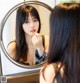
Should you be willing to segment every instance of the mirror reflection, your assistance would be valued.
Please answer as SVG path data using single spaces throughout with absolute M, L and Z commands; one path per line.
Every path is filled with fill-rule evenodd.
M 48 54 L 49 40 L 49 16 L 51 12 L 51 11 L 41 6 L 37 6 L 25 4 L 21 6 L 14 11 L 8 18 L 6 22 L 4 27 L 5 27 L 3 31 L 3 42 L 6 49 L 10 57 L 15 61 L 21 64 L 28 65 L 35 65 L 40 64 L 46 60 L 47 52 Z

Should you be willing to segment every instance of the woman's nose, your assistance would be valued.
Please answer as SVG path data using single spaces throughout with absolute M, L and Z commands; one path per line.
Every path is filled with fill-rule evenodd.
M 34 25 L 34 22 L 31 22 L 30 25 L 32 29 Z

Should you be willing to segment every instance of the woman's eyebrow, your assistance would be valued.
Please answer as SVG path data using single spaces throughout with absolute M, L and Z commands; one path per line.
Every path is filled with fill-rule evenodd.
M 38 19 L 34 16 L 32 16 L 32 19 Z

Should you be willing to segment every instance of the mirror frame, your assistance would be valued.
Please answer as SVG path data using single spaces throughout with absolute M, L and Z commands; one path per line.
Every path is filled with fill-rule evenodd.
M 30 69 L 34 68 L 38 68 L 43 65 L 46 61 L 42 62 L 41 64 L 30 66 L 24 65 L 17 62 L 12 59 L 11 58 L 5 48 L 3 41 L 3 37 L 2 37 L 4 26 L 8 18 L 16 9 L 25 4 L 29 4 L 32 5 L 30 4 L 38 5 L 42 6 L 46 8 L 50 11 L 52 12 L 52 8 L 46 4 L 42 2 L 38 1 L 24 1 L 26 2 L 22 2 L 16 5 L 7 12 L 7 13 L 4 17 L 1 23 L 0 37 L 1 46 L 2 52 L 3 50 L 4 56 L 5 54 L 7 58 L 14 64 L 20 67 L 25 68 L 30 68 Z

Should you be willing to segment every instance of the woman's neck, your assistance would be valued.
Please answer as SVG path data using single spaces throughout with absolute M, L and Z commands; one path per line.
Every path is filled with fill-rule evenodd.
M 32 38 L 33 37 L 27 34 L 25 34 L 25 36 L 27 43 L 29 40 L 30 42 Z

